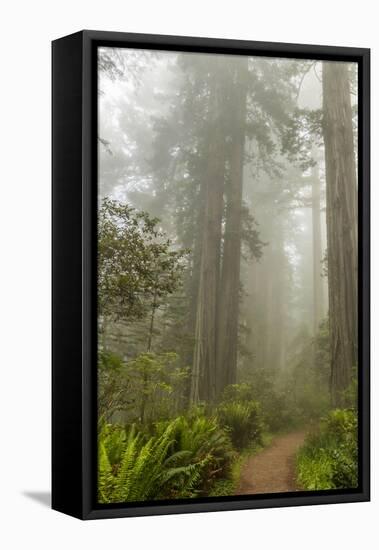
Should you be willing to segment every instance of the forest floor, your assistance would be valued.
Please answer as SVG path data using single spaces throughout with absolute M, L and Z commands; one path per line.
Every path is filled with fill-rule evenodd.
M 275 436 L 269 446 L 256 454 L 247 459 L 241 470 L 241 477 L 235 495 L 287 492 L 300 490 L 296 483 L 296 453 L 304 442 L 307 432 L 306 430 L 301 430 L 288 433 L 283 435 Z

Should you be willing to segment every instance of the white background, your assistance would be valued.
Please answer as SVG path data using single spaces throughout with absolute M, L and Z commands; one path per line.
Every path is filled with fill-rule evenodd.
M 1 304 L 0 391 L 0 544 L 2 548 L 75 549 L 80 548 L 163 548 L 198 549 L 249 548 L 334 549 L 377 548 L 379 508 L 377 497 L 378 469 L 377 437 L 378 397 L 373 400 L 373 502 L 327 506 L 82 522 L 52 511 L 39 500 L 46 500 L 50 482 L 50 87 L 50 40 L 84 28 L 91 29 L 231 38 L 368 47 L 372 48 L 373 101 L 378 94 L 378 21 L 373 0 L 319 0 L 312 2 L 301 0 L 226 1 L 114 0 L 15 1 L 1 3 L 0 92 L 1 187 L 0 196 L 0 279 Z M 378 194 L 375 183 L 378 172 L 377 154 L 373 154 L 373 249 L 378 228 Z M 376 348 L 375 333 L 378 326 L 378 291 L 373 288 L 373 352 Z M 373 104 L 372 152 L 378 151 L 378 117 Z M 373 282 L 378 275 L 378 256 L 373 254 Z M 376 377 L 373 367 L 374 393 Z M 38 499 L 30 497 L 37 492 Z

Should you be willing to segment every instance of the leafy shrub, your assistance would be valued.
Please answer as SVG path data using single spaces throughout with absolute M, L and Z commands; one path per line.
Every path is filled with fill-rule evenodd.
M 98 360 L 98 405 L 99 417 L 108 421 L 116 411 L 122 411 L 127 410 L 129 401 L 127 394 L 128 385 L 125 380 L 124 366 L 121 358 L 115 354 L 103 351 L 99 351 Z
M 358 406 L 358 378 L 357 369 L 358 368 L 354 367 L 352 372 L 352 376 L 351 381 L 349 385 L 346 390 L 342 392 L 341 400 L 344 404 L 345 408 L 350 408 L 356 410 Z
M 224 427 L 229 433 L 234 447 L 239 450 L 245 448 L 254 442 L 260 444 L 263 427 L 259 404 L 253 401 L 240 402 L 238 401 L 231 401 L 220 404 L 217 409 L 217 416 L 220 426 Z
M 117 466 L 121 461 L 123 452 L 127 443 L 128 435 L 127 430 L 118 425 L 107 424 L 103 423 L 100 429 L 100 442 L 103 446 L 109 462 L 112 468 Z
M 357 425 L 357 414 L 353 410 L 345 409 L 335 409 L 329 413 L 329 415 L 323 420 L 324 430 L 328 435 L 329 437 L 333 438 L 339 442 L 343 442 L 346 438 L 350 439 L 353 435 L 355 440 Z
M 138 418 L 132 419 L 135 421 L 147 422 L 169 417 L 173 414 L 174 398 L 175 394 L 181 395 L 184 383 L 188 375 L 186 369 L 179 368 L 178 363 L 178 354 L 171 352 L 161 353 L 159 354 L 150 352 L 148 353 L 142 353 L 132 360 L 126 363 L 127 374 L 135 397 L 135 410 L 138 411 Z
M 260 408 L 260 416 L 263 423 L 270 431 L 274 432 L 278 431 L 284 427 L 291 427 L 293 423 L 293 412 L 288 405 L 288 396 L 283 392 L 278 392 L 274 387 L 269 375 L 261 370 L 256 369 L 255 383 L 244 383 L 228 385 L 225 389 L 222 395 L 222 403 L 233 403 L 237 402 L 242 403 L 259 402 Z
M 319 420 L 330 409 L 329 390 L 329 380 L 330 370 L 328 320 L 326 319 L 320 325 L 317 335 L 312 339 L 306 326 L 301 327 L 289 345 L 286 368 L 279 371 L 274 368 L 260 368 L 256 365 L 249 367 L 249 377 L 252 399 L 260 402 L 263 420 L 269 431 L 274 432 L 291 429 Z
M 356 487 L 358 482 L 358 458 L 357 435 L 357 415 L 354 410 L 344 409 L 337 409 L 332 411 L 323 419 L 317 432 L 309 436 L 299 454 L 297 462 L 299 483 L 306 489 L 315 490 L 323 489 L 352 488 Z
M 254 369 L 255 378 L 254 382 L 229 385 L 225 389 L 222 395 L 222 403 L 238 402 L 242 403 L 259 402 L 261 419 L 265 427 L 271 432 L 292 429 L 313 419 L 320 418 L 321 412 L 325 412 L 328 400 L 315 391 L 313 386 L 302 382 L 299 387 L 298 381 L 299 377 L 295 377 L 292 373 L 286 373 L 285 378 L 275 385 L 272 379 L 272 373 L 265 372 L 261 369 Z
M 223 392 L 221 400 L 223 402 L 244 402 L 253 401 L 255 398 L 255 394 L 253 385 L 247 382 L 239 384 L 231 384 L 226 387 Z
M 217 478 L 228 475 L 234 454 L 229 437 L 218 425 L 215 418 L 198 417 L 193 419 L 179 417 L 173 421 L 157 423 L 152 436 L 136 430 L 135 425 L 128 431 L 119 426 L 102 425 L 99 435 L 99 461 L 98 494 L 100 502 L 116 502 L 166 498 L 189 498 L 208 490 Z
M 290 395 L 284 391 L 275 391 L 273 388 L 271 396 L 269 399 L 264 401 L 262 405 L 263 411 L 263 419 L 266 425 L 271 432 L 277 432 L 284 429 L 287 430 L 295 427 L 297 420 L 297 411 L 295 412 Z
M 213 484 L 214 480 L 224 476 L 228 476 L 230 472 L 230 465 L 233 460 L 235 455 L 229 435 L 225 431 L 221 429 L 217 422 L 215 417 L 196 416 L 184 417 L 183 416 L 176 419 L 173 435 L 174 442 L 172 449 L 172 453 L 179 453 L 182 458 L 181 464 L 186 465 L 192 463 L 202 463 L 202 476 L 196 488 L 197 493 L 205 491 Z M 165 423 L 161 423 L 156 426 L 157 433 L 164 429 Z M 183 489 L 177 484 L 175 491 L 179 493 L 179 497 L 183 493 Z
M 129 423 L 136 422 L 150 422 L 171 417 L 179 410 L 183 397 L 188 375 L 187 369 L 179 367 L 178 355 L 171 352 L 159 353 L 142 353 L 128 362 L 123 361 L 120 357 L 112 353 L 100 351 L 98 367 L 99 376 L 98 393 L 98 400 L 99 416 L 108 421 L 125 420 Z
M 201 477 L 202 463 L 180 464 L 184 457 L 183 453 L 172 453 L 171 448 L 174 441 L 173 436 L 176 421 L 172 421 L 166 428 L 160 436 L 150 438 L 147 442 L 143 442 L 143 436 L 132 428 L 123 446 L 121 460 L 119 464 L 112 467 L 107 450 L 107 446 L 100 434 L 99 449 L 99 465 L 98 492 L 99 502 L 105 503 L 110 502 L 139 501 L 164 498 L 170 493 L 170 486 L 179 480 L 182 493 L 186 496 L 191 493 Z

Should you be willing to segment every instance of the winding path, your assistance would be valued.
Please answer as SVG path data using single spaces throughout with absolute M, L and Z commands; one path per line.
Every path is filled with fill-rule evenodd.
M 302 430 L 275 437 L 269 447 L 250 457 L 242 467 L 240 482 L 235 494 L 241 495 L 286 492 L 297 491 L 295 467 L 296 454 L 299 448 L 303 444 L 307 431 Z

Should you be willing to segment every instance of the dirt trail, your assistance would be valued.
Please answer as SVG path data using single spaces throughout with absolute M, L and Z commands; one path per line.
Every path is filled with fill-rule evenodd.
M 303 443 L 307 432 L 303 430 L 275 437 L 269 447 L 249 458 L 242 468 L 240 483 L 235 494 L 239 495 L 273 493 L 295 491 L 300 489 L 296 486 L 295 461 L 297 451 Z

